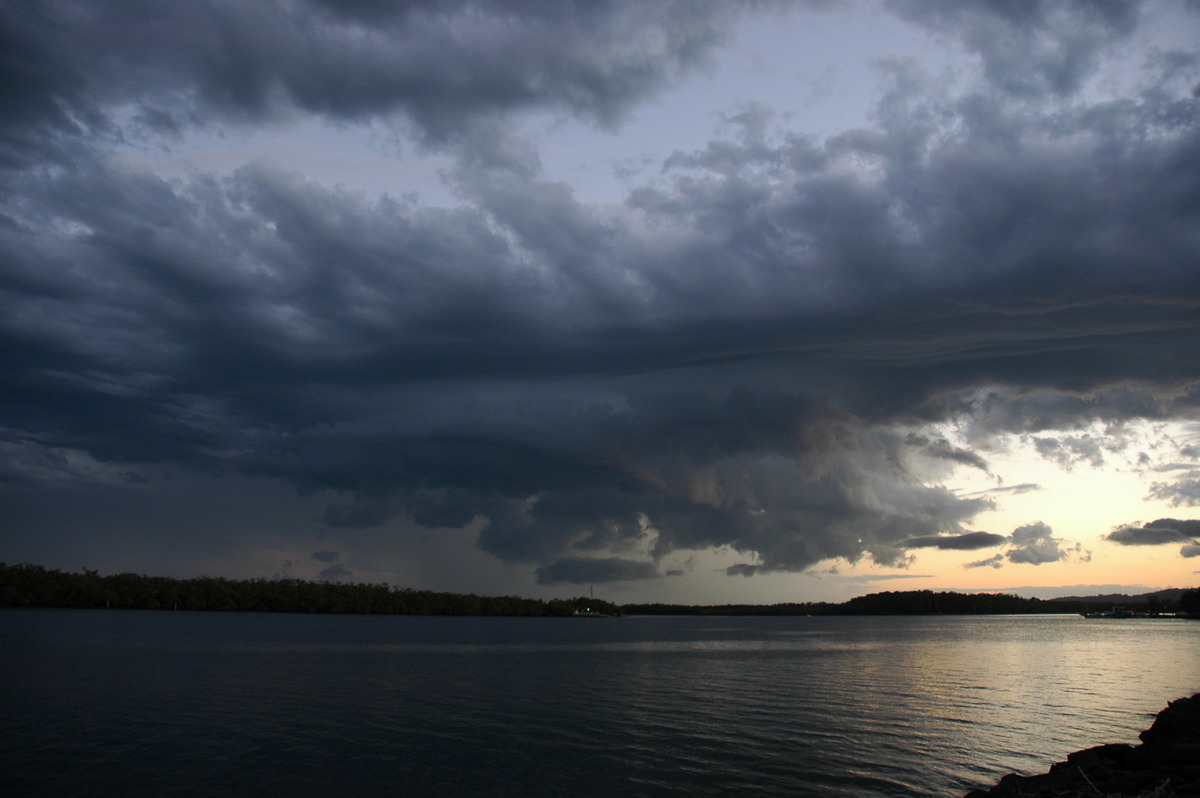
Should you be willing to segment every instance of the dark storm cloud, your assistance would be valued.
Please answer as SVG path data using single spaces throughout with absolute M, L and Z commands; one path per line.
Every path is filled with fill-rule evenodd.
M 577 558 L 562 559 L 548 565 L 537 568 L 535 572 L 539 584 L 580 584 L 647 579 L 660 576 L 655 563 L 617 558 Z
M 546 180 L 512 120 L 520 109 L 551 109 L 610 126 L 681 72 L 698 67 L 730 32 L 735 6 L 626 3 L 529 5 L 248 3 L 159 4 L 113 3 L 5 4 L 0 70 L 4 170 L 0 209 L 0 389 L 7 484 L 117 480 L 146 462 L 285 479 L 304 492 L 342 491 L 324 517 L 327 526 L 357 530 L 403 518 L 427 527 L 478 527 L 480 548 L 506 561 L 534 563 L 542 583 L 650 579 L 675 552 L 717 547 L 745 558 L 730 573 L 800 570 L 832 557 L 903 566 L 912 547 L 973 548 L 1000 542 L 963 526 L 993 504 L 986 495 L 958 496 L 924 478 L 957 465 L 989 471 L 982 454 L 912 426 L 959 418 L 968 438 L 1020 432 L 1063 465 L 1102 460 L 1108 449 L 1080 430 L 1092 420 L 1193 418 L 1200 404 L 1195 355 L 1200 347 L 1200 287 L 1195 278 L 1200 212 L 1200 67 L 1181 57 L 1148 64 L 1145 90 L 1120 100 L 1060 102 L 1089 72 L 1102 47 L 1126 35 L 1137 14 L 1072 6 L 905 6 L 905 13 L 979 51 L 989 83 L 952 96 L 911 61 L 885 61 L 874 126 L 815 140 L 787 128 L 761 105 L 727 116 L 733 136 L 666 159 L 660 176 L 611 207 L 580 203 L 567 185 Z M 285 121 L 292 114 L 344 122 L 417 124 L 426 145 L 453 144 L 458 161 L 447 175 L 463 204 L 433 208 L 388 197 L 370 199 L 258 162 L 230 174 L 168 181 L 108 156 L 107 146 L 126 137 L 159 142 L 188 127 Z M 1036 564 L 1077 556 L 1042 523 L 1014 531 L 1008 561 Z M 1037 56 L 1028 80 L 1009 62 L 1025 46 Z M 325 578 L 350 575 L 335 561 Z
M 993 547 L 1004 544 L 1010 539 L 1006 536 L 984 532 L 969 532 L 958 535 L 938 536 L 929 536 L 914 538 L 903 541 L 901 545 L 906 548 L 936 548 L 944 550 L 974 550 Z
M 820 148 L 807 139 L 785 136 L 773 143 L 728 141 L 674 164 L 672 189 L 641 189 L 631 197 L 636 206 L 666 229 L 692 230 L 687 295 L 704 296 L 706 287 L 721 285 L 709 306 L 731 310 L 741 301 L 766 316 L 781 303 L 804 309 L 815 322 L 821 312 L 838 314 L 817 329 L 801 330 L 795 323 L 777 332 L 777 352 L 806 343 L 809 365 L 822 363 L 814 350 L 832 339 L 862 359 L 851 367 L 883 389 L 861 391 L 852 399 L 861 413 L 911 412 L 937 390 L 989 382 L 1050 388 L 1007 417 L 999 407 L 986 420 L 1010 432 L 1036 419 L 1077 421 L 1100 414 L 1171 414 L 1176 403 L 1195 406 L 1194 392 L 1175 397 L 1119 380 L 1188 383 L 1195 369 L 1173 342 L 1175 334 L 1194 341 L 1196 294 L 1186 268 L 1195 237 L 1181 227 L 1169 232 L 1139 208 L 1140 196 L 1169 216 L 1194 218 L 1194 204 L 1186 198 L 1198 175 L 1191 165 L 1197 146 L 1191 85 L 1176 98 L 1130 103 L 1103 115 L 1068 111 L 1073 120 L 1021 119 L 1020 138 L 1009 146 L 970 120 L 969 109 L 935 93 L 909 68 L 900 66 L 881 104 L 881 128 L 830 139 Z M 1162 138 L 1144 133 L 1176 100 L 1188 108 L 1189 121 Z M 839 160 L 853 157 L 875 165 L 866 174 Z M 935 123 L 938 118 L 963 122 L 955 135 Z M 1167 248 L 1159 253 L 1152 230 L 1162 230 Z
M 361 528 L 379 525 L 396 516 L 399 511 L 391 501 L 373 501 L 364 499 L 356 502 L 329 505 L 325 512 L 325 523 L 332 528 Z
M 908 19 L 959 41 L 965 48 L 979 55 L 990 84 L 1018 96 L 1039 96 L 1048 91 L 1057 94 L 1070 94 L 1078 90 L 1094 69 L 1104 48 L 1113 46 L 1134 32 L 1142 4 L 1133 0 L 1094 2 L 1087 0 L 1030 0 L 1026 2 L 1009 2 L 1002 0 L 974 3 L 960 3 L 953 0 L 889 0 L 888 5 Z
M 351 571 L 339 562 L 340 558 L 340 552 L 329 550 L 324 550 L 311 553 L 310 558 L 329 565 L 319 571 L 319 578 L 326 580 L 335 580 L 354 575 Z M 285 568 L 290 567 L 291 563 L 285 563 Z
M 340 563 L 335 563 L 321 570 L 319 573 L 320 578 L 324 580 L 337 580 L 346 577 L 352 576 L 353 572 L 348 569 Z
M 1200 538 L 1200 519 L 1179 519 L 1165 518 L 1150 522 L 1145 525 L 1145 529 L 1173 529 L 1191 538 Z
M 969 437 L 982 439 L 995 432 L 1012 432 L 1032 435 L 1052 431 L 1083 429 L 1096 420 L 1107 423 L 1106 437 L 1108 445 L 1123 446 L 1123 431 L 1118 423 L 1126 418 L 1168 419 L 1179 413 L 1181 408 L 1197 404 L 1196 387 L 1185 381 L 1175 387 L 1165 386 L 1156 392 L 1134 386 L 1115 384 L 1098 391 L 1074 392 L 1026 390 L 1019 393 L 993 388 L 955 397 L 958 404 L 947 408 L 964 414 L 969 424 L 967 431 Z M 1087 460 L 1103 460 L 1103 453 L 1093 446 L 1089 437 L 1038 436 L 1045 439 L 1040 447 L 1043 453 L 1065 465 Z
M 172 135 L 196 125 L 284 120 L 301 112 L 352 122 L 402 115 L 413 121 L 431 142 L 472 136 L 490 113 L 544 107 L 580 115 L 608 126 L 618 123 L 634 106 L 685 72 L 703 65 L 745 7 L 732 4 L 589 2 L 493 4 L 454 0 L 385 4 L 328 3 L 321 0 L 163 4 L 146 0 L 90 0 L 48 4 L 5 3 L 0 36 L 0 102 L 5 162 L 23 161 L 32 150 L 70 154 L 64 140 L 82 134 L 120 138 L 118 126 L 132 119 L 131 131 L 139 135 Z
M 1177 543 L 1194 544 L 1196 538 L 1200 538 L 1200 520 L 1160 519 L 1139 527 L 1129 526 L 1118 527 L 1103 538 L 1123 546 L 1153 546 Z
M 921 449 L 929 456 L 971 466 L 989 473 L 989 467 L 986 460 L 976 452 L 952 445 L 944 438 L 931 439 L 925 436 L 912 433 L 908 437 L 906 442 Z

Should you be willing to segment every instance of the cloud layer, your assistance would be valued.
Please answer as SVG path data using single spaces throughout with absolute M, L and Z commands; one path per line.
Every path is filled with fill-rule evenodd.
M 1200 300 L 1200 57 L 1195 50 L 1147 50 L 1126 90 L 1100 94 L 1107 48 L 1133 40 L 1143 22 L 1137 4 L 888 4 L 978 62 L 953 88 L 911 59 L 881 61 L 872 125 L 814 138 L 758 104 L 731 115 L 727 135 L 664 160 L 659 176 L 612 205 L 587 204 L 542 174 L 534 145 L 520 130 L 521 115 L 542 110 L 616 130 L 634 109 L 711 62 L 744 13 L 773 13 L 770 7 L 657 3 L 484 4 L 432 1 L 388 7 L 308 1 L 283 4 L 94 2 L 4 6 L 0 70 L 0 325 L 3 481 L 9 485 L 138 484 L 162 466 L 284 479 L 302 492 L 341 491 L 322 519 L 332 529 L 364 529 L 400 520 L 428 528 L 478 526 L 480 548 L 504 561 L 528 563 L 542 583 L 642 579 L 665 575 L 672 554 L 716 548 L 741 555 L 735 574 L 802 570 L 832 558 L 903 566 L 916 548 L 971 551 L 1009 541 L 1008 562 L 1039 565 L 1070 553 L 1043 523 L 1003 536 L 966 527 L 993 499 L 950 493 L 939 480 L 957 466 L 990 472 L 985 450 L 945 439 L 928 425 L 955 420 L 968 443 L 1006 434 L 1031 436 L 1041 454 L 1065 467 L 1102 464 L 1127 419 L 1197 419 Z M 461 201 L 444 207 L 360 194 L 258 160 L 232 172 L 169 180 L 114 155 L 119 145 L 156 146 L 224 126 L 284 126 L 302 117 L 380 129 L 404 145 L 447 153 L 455 165 L 444 177 Z M 1127 546 L 1165 531 L 1116 530 L 1107 539 Z M 332 577 L 349 574 L 333 551 L 316 552 Z M 1189 496 L 1187 472 L 1156 490 Z M 1088 438 L 1085 427 L 1106 422 L 1114 437 Z
M 1186 558 L 1200 556 L 1200 520 L 1189 520 L 1166 518 L 1144 524 L 1142 527 L 1125 525 L 1115 528 L 1105 536 L 1105 540 L 1123 546 L 1157 546 L 1181 543 L 1180 556 Z

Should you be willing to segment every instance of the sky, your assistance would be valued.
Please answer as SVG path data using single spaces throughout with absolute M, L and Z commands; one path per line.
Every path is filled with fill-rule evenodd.
M 594 593 L 620 602 L 745 603 L 838 600 L 881 590 L 1003 591 L 1045 597 L 1200 585 L 1200 3 L 874 0 L 775 3 L 296 0 L 161 3 L 148 0 L 0 1 L 0 561 L 160 575 L 319 579 L 546 598 Z

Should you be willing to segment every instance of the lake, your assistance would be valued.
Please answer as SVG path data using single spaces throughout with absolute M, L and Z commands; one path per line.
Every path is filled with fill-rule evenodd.
M 805 617 L 479 618 L 114 611 L 0 611 L 0 794 L 14 795 L 795 796 L 956 796 L 1010 772 L 1040 772 L 1072 751 L 1105 742 L 1132 742 L 1168 701 L 1200 691 L 1200 623 L 1183 620 L 1089 620 L 1076 616 Z

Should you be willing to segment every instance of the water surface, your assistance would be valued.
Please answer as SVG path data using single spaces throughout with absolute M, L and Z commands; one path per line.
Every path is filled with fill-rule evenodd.
M 782 795 L 955 796 L 1009 772 L 1038 772 L 1077 749 L 1105 742 L 1133 742 L 1167 701 L 1200 691 L 1200 623 L 1178 620 L 1086 620 L 1077 616 L 696 618 L 634 617 L 621 619 L 457 618 L 111 611 L 0 611 L 0 708 L 7 731 L 0 743 L 0 789 L 7 795 L 321 795 L 354 794 L 550 796 Z

